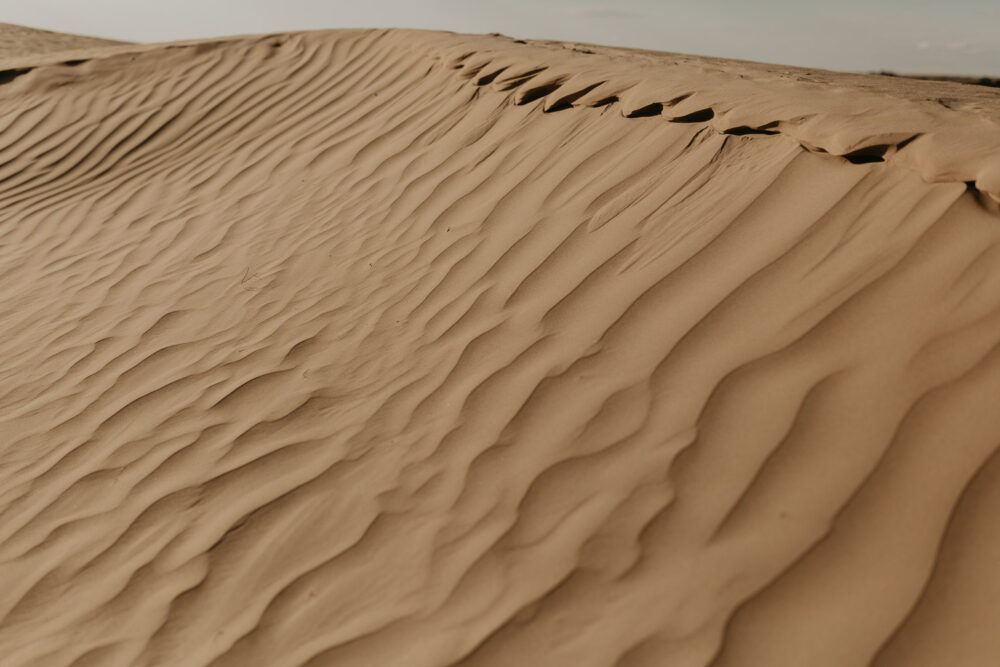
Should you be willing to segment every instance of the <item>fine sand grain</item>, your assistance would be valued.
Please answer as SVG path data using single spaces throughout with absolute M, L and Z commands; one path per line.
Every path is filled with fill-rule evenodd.
M 349 666 L 996 667 L 1000 642 L 1000 90 L 578 45 L 411 31 L 333 31 L 141 46 L 27 39 L 25 50 L 78 52 L 4 57 L 0 112 L 0 665 Z

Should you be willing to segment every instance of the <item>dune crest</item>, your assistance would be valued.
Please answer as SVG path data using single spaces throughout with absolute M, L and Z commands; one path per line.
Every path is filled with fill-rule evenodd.
M 120 41 L 54 32 L 24 27 L 17 25 L 0 23 L 0 59 L 15 57 L 36 56 L 40 54 L 58 53 L 73 50 L 97 48 L 125 44 Z
M 599 47 L 423 32 L 343 30 L 153 45 L 106 46 L 66 63 L 64 54 L 3 61 L 19 73 L 0 86 L 0 360 L 0 652 L 7 665 L 561 665 L 799 667 L 986 665 L 999 653 L 997 593 L 1000 355 L 1000 95 L 993 91 Z

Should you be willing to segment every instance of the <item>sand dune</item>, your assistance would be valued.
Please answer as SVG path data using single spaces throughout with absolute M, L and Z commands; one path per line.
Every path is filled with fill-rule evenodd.
M 41 30 L 16 25 L 0 23 L 0 58 L 20 57 L 30 55 L 59 52 L 123 44 L 117 41 Z
M 987 667 L 999 656 L 1000 456 L 1000 93 L 994 90 L 568 44 L 404 31 L 337 31 L 144 46 L 103 46 L 69 62 L 62 53 L 3 61 L 17 72 L 0 89 L 0 664 L 14 665 L 538 665 L 712 667 Z

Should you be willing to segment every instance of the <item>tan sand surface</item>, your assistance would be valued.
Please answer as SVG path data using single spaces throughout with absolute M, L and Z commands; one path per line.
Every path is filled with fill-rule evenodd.
M 154 45 L 103 46 L 82 57 L 20 54 L 4 61 L 0 115 L 0 666 L 350 666 L 996 667 L 1000 641 L 1000 90 L 559 43 L 407 31 L 333 31 Z
M 5 58 L 47 53 L 51 53 L 121 44 L 124 43 L 118 41 L 39 30 L 16 25 L 0 23 L 0 58 Z

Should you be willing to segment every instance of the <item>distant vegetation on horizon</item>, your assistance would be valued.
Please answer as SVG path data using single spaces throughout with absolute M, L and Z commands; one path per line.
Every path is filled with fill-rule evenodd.
M 961 76 L 939 75 L 913 74 L 900 74 L 892 71 L 884 70 L 870 72 L 877 75 L 908 78 L 925 80 L 946 81 L 975 85 L 995 87 L 1000 87 L 1000 78 Z

